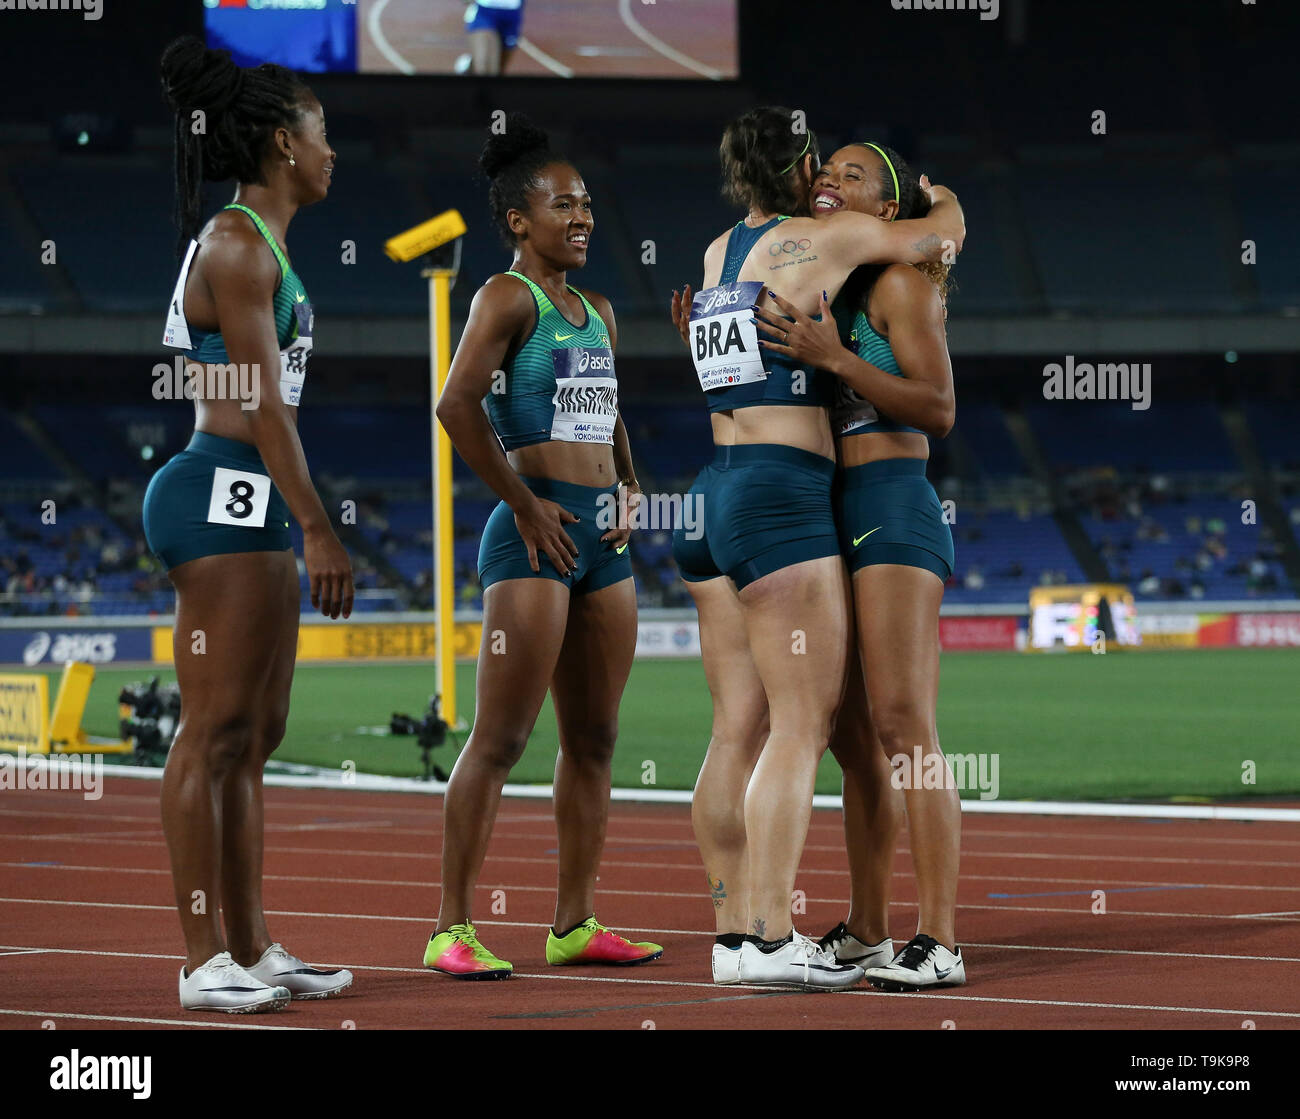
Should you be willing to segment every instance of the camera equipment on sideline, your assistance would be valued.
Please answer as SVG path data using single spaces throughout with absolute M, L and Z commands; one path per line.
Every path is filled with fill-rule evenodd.
M 144 755 L 165 755 L 169 750 L 175 737 L 181 710 L 180 688 L 176 683 L 160 684 L 160 677 L 154 676 L 148 684 L 137 682 L 126 685 L 119 694 L 120 734 L 125 739 L 133 739 L 137 753 Z
M 420 749 L 425 781 L 434 778 L 440 781 L 447 781 L 447 773 L 432 762 L 431 753 L 432 749 L 445 743 L 449 727 L 441 715 L 441 696 L 435 695 L 430 697 L 429 705 L 423 719 L 418 722 L 408 715 L 397 713 L 392 714 L 389 732 L 393 735 L 418 735 L 417 743 Z

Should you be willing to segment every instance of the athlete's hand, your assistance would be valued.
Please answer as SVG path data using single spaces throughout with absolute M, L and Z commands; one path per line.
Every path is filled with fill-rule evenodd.
M 788 318 L 784 319 L 770 311 L 755 306 L 755 322 L 758 329 L 778 341 L 759 340 L 760 346 L 784 355 L 814 368 L 830 370 L 844 350 L 825 292 L 821 296 L 820 308 L 821 319 L 817 322 L 769 289 L 770 297 Z
M 558 504 L 544 499 L 536 499 L 532 504 L 515 514 L 516 527 L 527 549 L 531 570 L 540 574 L 539 552 L 545 554 L 559 573 L 566 576 L 575 570 L 579 551 L 563 528 L 563 524 L 579 522 L 579 518 Z
M 919 183 L 922 190 L 926 195 L 932 206 L 942 201 L 956 201 L 956 195 L 947 187 L 931 183 L 927 175 L 920 175 Z
M 353 610 L 354 588 L 352 568 L 347 554 L 332 529 L 325 527 L 304 533 L 304 558 L 310 585 L 311 604 L 325 616 L 336 619 L 341 615 L 347 619 Z
M 689 322 L 692 303 L 692 287 L 687 283 L 680 294 L 674 288 L 672 297 L 671 310 L 672 320 L 685 344 L 690 345 L 689 332 Z
M 618 523 L 616 527 L 608 531 L 600 538 L 602 542 L 612 542 L 618 550 L 626 545 L 630 537 L 637 510 L 644 499 L 639 483 L 633 480 L 626 482 L 620 482 L 618 488 Z

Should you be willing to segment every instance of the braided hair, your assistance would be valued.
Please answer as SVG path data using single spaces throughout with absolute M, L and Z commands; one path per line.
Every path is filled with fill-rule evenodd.
M 719 150 L 723 177 L 722 193 L 729 202 L 769 213 L 785 214 L 806 213 L 806 188 L 801 167 L 803 156 L 812 153 L 814 169 L 821 164 L 817 136 L 810 130 L 794 131 L 795 112 L 782 106 L 765 106 L 750 111 L 730 122 L 724 131 Z
M 311 91 L 291 70 L 269 62 L 248 70 L 235 64 L 228 51 L 211 51 L 195 36 L 184 36 L 173 41 L 163 52 L 160 65 L 163 93 L 175 116 L 175 220 L 178 230 L 177 255 L 181 256 L 201 225 L 202 182 L 234 179 L 241 183 L 265 184 L 261 165 L 278 127 L 296 130 L 302 120 L 303 102 Z
M 540 178 L 543 169 L 554 164 L 569 164 L 569 159 L 550 148 L 548 134 L 522 113 L 511 113 L 506 117 L 504 133 L 490 135 L 479 157 L 479 167 L 489 182 L 489 203 L 493 221 L 507 248 L 514 249 L 518 242 L 506 218 L 510 210 L 528 211 L 530 193 L 542 189 Z

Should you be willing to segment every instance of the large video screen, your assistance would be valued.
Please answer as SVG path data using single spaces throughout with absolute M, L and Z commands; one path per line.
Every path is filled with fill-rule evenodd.
M 738 77 L 738 0 L 448 0 L 204 0 L 207 41 L 211 47 L 228 49 L 242 66 L 271 61 L 305 72 L 576 78 L 731 79 Z

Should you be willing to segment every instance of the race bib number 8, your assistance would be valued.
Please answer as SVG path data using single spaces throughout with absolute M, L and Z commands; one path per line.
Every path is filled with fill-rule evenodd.
M 261 528 L 265 526 L 271 483 L 270 476 L 218 467 L 214 471 L 214 475 L 207 520 L 212 523 Z
M 763 284 L 757 280 L 709 288 L 696 294 L 693 300 L 689 325 L 692 355 L 701 387 L 704 391 L 765 380 L 767 373 L 763 367 L 756 326 L 750 321 Z

